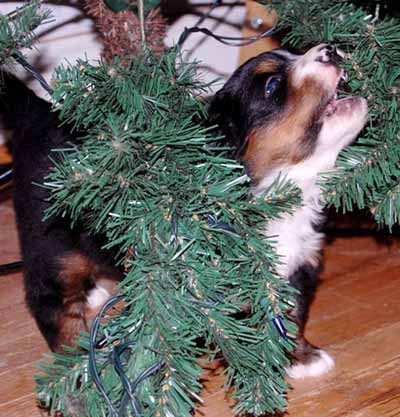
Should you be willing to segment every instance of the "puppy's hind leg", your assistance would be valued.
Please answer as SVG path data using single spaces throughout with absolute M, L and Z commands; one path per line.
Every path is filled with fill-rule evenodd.
M 90 324 L 102 306 L 115 292 L 115 285 L 117 278 L 116 272 L 104 266 L 99 265 L 87 256 L 77 251 L 70 251 L 58 257 L 55 263 L 47 260 L 42 260 L 27 266 L 25 274 L 26 286 L 26 297 L 27 303 L 38 324 L 39 328 L 52 350 L 62 353 L 64 351 L 63 346 L 74 346 L 82 330 L 88 331 Z
M 91 322 L 104 304 L 110 297 L 116 293 L 117 274 L 115 270 L 98 264 L 83 254 L 78 252 L 72 252 L 60 258 L 60 278 L 63 285 L 63 310 L 59 316 L 58 320 L 59 326 L 59 332 L 56 350 L 60 350 L 63 345 L 73 346 L 82 329 L 88 331 Z

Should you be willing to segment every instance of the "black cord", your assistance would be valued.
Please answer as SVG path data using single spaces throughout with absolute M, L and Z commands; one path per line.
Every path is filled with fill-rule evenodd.
M 197 27 L 205 21 L 210 15 L 214 9 L 222 4 L 222 0 L 215 0 L 207 13 L 201 16 L 193 27 L 189 29 L 185 28 L 180 37 L 177 44 L 181 48 L 183 44 L 190 35 L 191 33 L 190 29 L 196 28 Z
M 135 417 L 141 417 L 141 408 L 140 403 L 134 393 L 138 386 L 146 379 L 152 376 L 161 370 L 166 364 L 162 361 L 158 362 L 146 369 L 134 380 L 130 381 L 124 370 L 122 361 L 122 357 L 126 351 L 136 344 L 132 342 L 116 345 L 111 344 L 111 351 L 109 355 L 109 362 L 113 365 L 118 376 L 120 377 L 123 389 L 123 394 L 119 403 L 118 412 L 116 407 L 106 391 L 100 374 L 97 368 L 96 353 L 96 349 L 103 348 L 107 343 L 107 337 L 103 337 L 100 341 L 97 341 L 101 320 L 110 308 L 125 298 L 121 295 L 117 295 L 108 300 L 103 306 L 91 325 L 89 344 L 89 371 L 97 388 L 103 397 L 107 405 L 111 417 L 124 417 L 128 415 L 127 408 L 130 404 Z
M 222 0 L 215 0 L 211 6 L 209 11 L 205 14 L 201 16 L 194 26 L 189 28 L 185 28 L 180 37 L 177 43 L 177 45 L 181 48 L 184 43 L 192 33 L 202 33 L 215 39 L 221 43 L 230 46 L 237 46 L 235 47 L 245 46 L 253 43 L 263 38 L 271 36 L 288 29 L 288 26 L 273 27 L 256 36 L 244 37 L 233 37 L 225 36 L 214 34 L 210 29 L 198 27 L 208 18 L 209 18 L 214 9 L 222 5 Z M 227 4 L 227 6 L 231 6 L 231 4 Z
M 108 407 L 110 413 L 110 417 L 118 417 L 118 414 L 104 387 L 101 377 L 97 368 L 96 359 L 97 335 L 99 330 L 100 324 L 101 319 L 108 310 L 117 303 L 124 298 L 121 296 L 115 296 L 110 299 L 105 303 L 96 317 L 92 324 L 90 333 L 89 356 L 89 371 L 97 388 L 105 400 Z
M 181 46 L 186 40 L 191 33 L 196 33 L 200 32 L 215 39 L 221 43 L 230 46 L 239 47 L 249 45 L 263 38 L 272 36 L 283 31 L 287 30 L 290 26 L 273 27 L 260 34 L 255 36 L 245 37 L 231 37 L 227 36 L 217 35 L 208 29 L 194 26 L 190 28 L 185 28 L 185 29 L 178 42 L 178 45 Z
M 140 416 L 141 412 L 141 408 L 140 404 L 137 399 L 133 394 L 134 390 L 130 381 L 124 371 L 121 359 L 121 355 L 133 345 L 132 343 L 130 344 L 125 344 L 121 346 L 117 346 L 113 349 L 112 356 L 115 369 L 117 373 L 121 380 L 124 391 L 124 395 L 121 401 L 121 404 L 119 410 L 119 415 L 123 415 L 128 404 L 129 399 L 131 404 L 132 409 L 136 415 Z
M 23 267 L 23 262 L 21 261 L 17 261 L 15 262 L 9 263 L 0 265 L 0 276 L 2 276 L 10 274 L 15 272 L 19 272 Z
M 31 74 L 40 84 L 42 88 L 46 90 L 48 94 L 53 95 L 54 91 L 46 81 L 42 75 L 30 64 L 24 59 L 22 55 L 16 54 L 12 54 L 12 56 L 19 64 L 23 66 L 25 70 Z
M 12 164 L 1 164 L 0 167 L 0 188 L 7 185 L 11 182 L 13 175 L 13 173 Z

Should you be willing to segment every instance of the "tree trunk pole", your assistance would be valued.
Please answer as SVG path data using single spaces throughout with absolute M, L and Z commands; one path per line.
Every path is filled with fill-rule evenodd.
M 138 0 L 138 9 L 140 25 L 140 31 L 142 43 L 143 50 L 146 46 L 146 41 L 145 26 L 144 7 L 144 0 Z

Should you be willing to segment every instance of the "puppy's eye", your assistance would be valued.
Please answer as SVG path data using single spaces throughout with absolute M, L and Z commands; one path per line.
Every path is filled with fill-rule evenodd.
M 270 77 L 269 77 L 265 85 L 265 94 L 267 97 L 273 94 L 277 89 L 279 87 L 282 80 L 281 76 L 277 75 L 275 75 Z

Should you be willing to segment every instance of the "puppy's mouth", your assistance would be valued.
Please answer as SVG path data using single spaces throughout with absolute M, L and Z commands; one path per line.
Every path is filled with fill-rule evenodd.
M 342 71 L 335 90 L 334 94 L 331 96 L 323 110 L 323 116 L 328 118 L 336 115 L 347 113 L 352 111 L 354 104 L 358 101 L 359 97 L 350 96 L 342 98 L 338 98 L 338 90 L 340 89 L 347 90 L 346 85 L 348 78 L 347 74 L 343 71 Z

